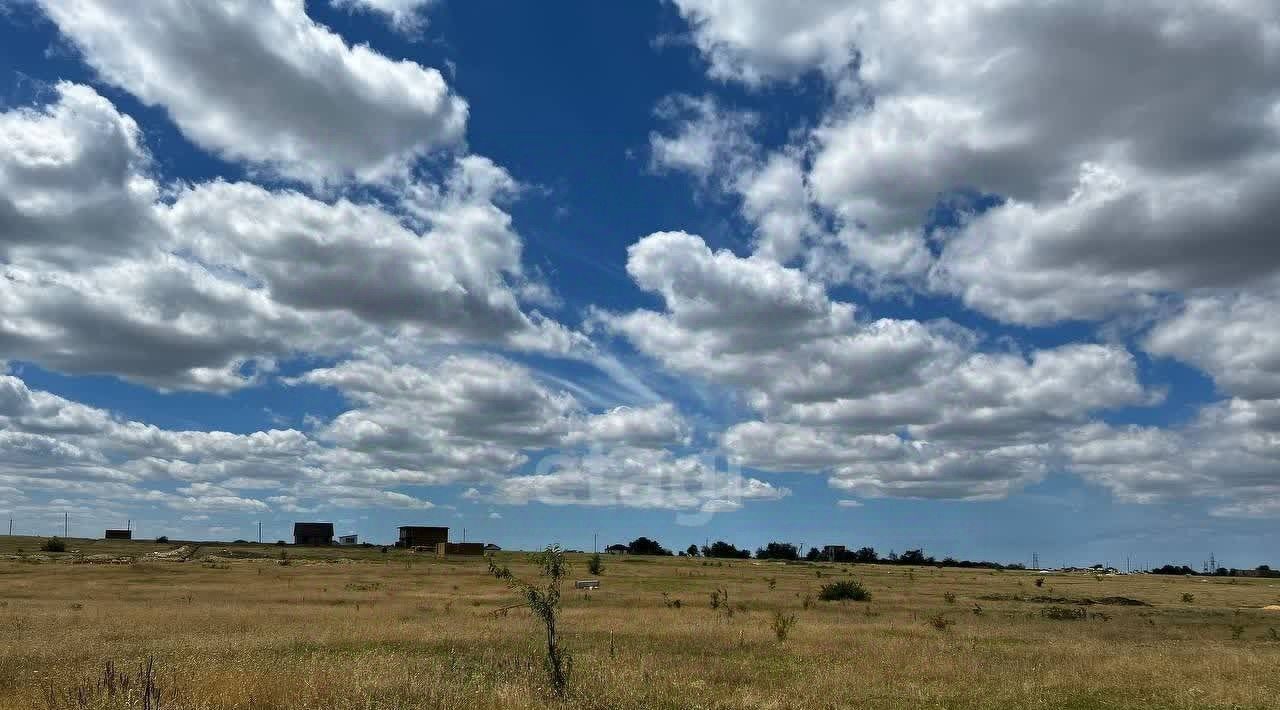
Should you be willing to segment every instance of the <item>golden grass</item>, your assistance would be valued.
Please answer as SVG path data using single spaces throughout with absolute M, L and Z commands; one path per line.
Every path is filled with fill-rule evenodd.
M 1280 601 L 1280 580 L 1050 575 L 1039 589 L 1033 573 L 853 565 L 727 562 L 706 566 L 699 560 L 609 557 L 598 593 L 566 590 L 562 631 L 573 661 L 571 708 L 1280 708 L 1280 645 L 1269 629 L 1280 628 L 1280 615 L 1261 608 Z M 292 564 L 278 565 L 279 548 L 252 545 L 233 548 L 265 559 L 209 562 L 230 546 L 206 544 L 189 563 L 144 561 L 129 565 L 68 564 L 69 554 L 48 562 L 0 561 L 0 710 L 41 709 L 46 687 L 69 688 L 95 675 L 109 658 L 129 669 L 154 655 L 166 710 L 237 709 L 539 708 L 560 706 L 544 688 L 537 624 L 524 609 L 496 618 L 492 610 L 517 601 L 477 557 L 438 560 L 396 551 L 288 548 Z M 1125 596 L 1149 602 L 1153 607 L 1089 606 L 1087 620 L 1055 621 L 1041 617 L 1042 602 L 982 600 L 1040 595 L 1074 599 Z M 871 603 L 816 602 L 820 585 L 853 575 L 874 594 Z M 70 542 L 82 554 L 137 555 L 175 545 Z M 799 620 L 781 644 L 772 630 L 775 609 Z M 0 555 L 39 549 L 34 539 L 0 538 Z M 711 592 L 725 588 L 736 611 L 731 618 L 709 606 Z M 520 554 L 503 554 L 502 561 L 524 576 L 535 574 Z M 954 622 L 941 632 L 928 623 L 937 613 Z M 585 558 L 574 558 L 574 572 L 586 577 Z

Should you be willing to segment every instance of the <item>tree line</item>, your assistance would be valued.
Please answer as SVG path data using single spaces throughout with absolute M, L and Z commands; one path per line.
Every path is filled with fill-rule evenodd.
M 810 547 L 804 554 L 795 544 L 782 542 L 771 542 L 753 552 L 748 548 L 741 548 L 722 540 L 703 546 L 692 544 L 682 551 L 676 553 L 662 546 L 658 541 L 642 536 L 626 544 L 615 544 L 605 548 L 608 552 L 640 555 L 681 556 L 715 559 L 749 559 L 793 561 L 824 561 L 848 563 L 886 564 L 1020 570 L 1026 567 L 1021 564 L 1004 564 L 995 562 L 960 560 L 950 557 L 939 560 L 933 556 L 926 555 L 923 549 L 908 550 L 900 554 L 892 551 L 886 556 L 882 556 L 872 547 L 866 546 L 855 550 L 842 547 L 822 548 Z

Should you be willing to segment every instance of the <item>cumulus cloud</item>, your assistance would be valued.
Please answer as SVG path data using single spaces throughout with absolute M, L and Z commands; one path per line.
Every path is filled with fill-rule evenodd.
M 671 402 L 663 402 L 649 407 L 620 406 L 600 414 L 587 417 L 577 428 L 565 437 L 565 444 L 620 445 L 649 448 L 658 448 L 678 444 L 688 444 L 691 437 L 690 425 Z
M 43 107 L 16 108 L 0 114 L 0 256 L 6 263 L 30 258 L 58 264 L 77 263 L 98 254 L 125 254 L 142 247 L 161 232 L 151 208 L 159 193 L 158 185 L 145 175 L 149 160 L 137 124 L 88 87 L 61 81 L 55 87 L 57 100 Z
M 1277 315 L 1280 311 L 1280 292 L 1273 287 L 1221 293 L 1200 293 L 1188 298 L 1175 313 L 1157 323 L 1145 339 L 1144 348 L 1153 354 L 1173 357 L 1202 369 L 1212 377 L 1219 388 L 1228 393 L 1246 399 L 1280 399 L 1280 331 Z
M 579 505 L 682 510 L 696 510 L 704 513 L 727 512 L 740 508 L 743 501 L 775 500 L 790 494 L 788 490 L 755 478 L 745 477 L 735 471 L 719 469 L 709 457 L 699 456 L 680 457 L 664 450 L 617 447 L 603 453 L 563 454 L 544 460 L 534 474 L 508 477 L 497 485 L 492 495 L 495 501 L 512 504 L 535 502 L 553 505 Z
M 0 135 L 10 149 L 0 161 L 0 180 L 6 187 L 8 204 L 0 214 L 0 246 L 8 255 L 0 282 L 0 343 L 6 355 L 70 373 L 109 373 L 160 388 L 227 391 L 255 383 L 281 359 L 309 352 L 336 356 L 378 343 L 389 350 L 427 343 L 476 343 L 561 354 L 583 347 L 585 339 L 535 311 L 525 311 L 519 294 L 533 283 L 521 266 L 522 241 L 497 201 L 517 188 L 507 172 L 478 155 L 459 159 L 441 185 L 415 184 L 408 215 L 399 217 L 378 206 L 341 199 L 328 203 L 295 191 L 218 181 L 180 187 L 169 202 L 157 201 L 159 189 L 143 172 L 146 162 L 135 124 L 87 86 L 59 84 L 57 100 L 43 109 L 16 109 L 0 114 Z
M 1034 325 L 1142 311 L 1164 292 L 1233 285 L 1267 277 L 1280 265 L 1280 253 L 1266 236 L 1277 217 L 1274 196 L 1280 186 L 1280 12 L 1272 2 L 1108 2 L 1099 6 L 1052 2 L 729 2 L 678 0 L 712 76 L 754 84 L 792 80 L 815 70 L 835 89 L 835 100 L 801 143 L 808 165 L 803 179 L 814 206 L 833 221 L 831 232 L 810 237 L 824 242 L 823 277 L 874 285 L 874 278 L 956 295 L 968 306 L 1008 322 Z M 940 201 L 963 214 L 958 226 L 926 233 Z
M 1066 448 L 1070 468 L 1126 500 L 1148 502 L 1191 496 L 1221 500 L 1210 512 L 1222 517 L 1270 517 L 1280 510 L 1280 481 L 1275 472 L 1280 469 L 1280 400 L 1272 399 L 1251 401 L 1234 398 L 1205 407 L 1191 423 L 1171 429 L 1136 426 L 1109 427 L 1098 423 L 1071 433 Z
M 833 486 L 864 495 L 982 498 L 1002 496 L 1044 476 L 1062 431 L 1084 424 L 1095 412 L 1156 401 L 1138 381 L 1135 359 L 1121 347 L 1079 343 L 1030 353 L 982 351 L 978 335 L 950 323 L 887 319 L 861 320 L 854 305 L 830 299 L 822 285 L 801 271 L 759 256 L 739 257 L 727 251 L 712 252 L 698 237 L 682 233 L 657 233 L 640 240 L 629 249 L 628 271 L 640 286 L 661 296 L 666 310 L 596 315 L 602 324 L 671 369 L 741 390 L 764 420 L 738 424 L 725 431 L 721 443 L 736 463 L 767 470 L 826 472 Z
M 383 15 L 398 29 L 409 32 L 419 31 L 426 25 L 425 10 L 434 4 L 435 0 L 329 0 L 334 7 L 357 11 L 378 13 Z
M 675 5 L 691 27 L 696 45 L 707 60 L 711 75 L 721 79 L 741 81 L 751 85 L 759 85 L 770 80 L 793 80 L 810 71 L 818 70 L 835 77 L 843 72 L 854 58 L 853 42 L 859 36 L 866 13 L 859 4 L 840 0 L 766 0 L 741 2 L 737 0 L 676 0 Z
M 399 175 L 410 162 L 432 150 L 456 144 L 464 135 L 468 106 L 450 91 L 439 71 L 408 61 L 394 61 L 364 45 L 353 45 L 307 16 L 303 0 L 208 2 L 192 3 L 168 0 L 141 5 L 123 0 L 41 0 L 42 7 L 104 81 L 125 89 L 149 105 L 163 106 L 187 138 L 226 159 L 256 164 L 292 178 L 319 184 L 352 177 L 367 181 L 381 181 Z M 410 4 L 379 1 L 372 6 L 405 16 Z

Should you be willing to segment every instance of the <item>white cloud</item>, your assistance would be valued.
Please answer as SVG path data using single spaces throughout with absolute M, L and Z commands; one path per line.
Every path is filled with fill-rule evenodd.
M 159 388 L 227 391 L 255 383 L 281 359 L 308 352 L 337 356 L 372 345 L 389 351 L 418 349 L 429 343 L 476 343 L 563 354 L 586 347 L 584 338 L 537 312 L 525 312 L 518 296 L 533 282 L 521 266 L 522 243 L 507 214 L 494 203 L 517 188 L 507 172 L 477 155 L 458 160 L 443 185 L 414 184 L 409 216 L 403 219 L 377 206 L 340 199 L 330 203 L 288 190 L 270 191 L 252 184 L 215 182 L 179 187 L 169 203 L 156 202 L 159 188 L 141 172 L 146 163 L 133 122 L 86 86 L 59 84 L 59 99 L 44 110 L 18 109 L 0 114 L 0 139 L 11 149 L 0 161 L 0 181 L 7 187 L 12 206 L 0 211 L 0 246 L 10 258 L 0 267 L 1 345 L 6 355 L 70 373 L 109 373 Z M 72 194 L 87 197 L 84 209 L 67 209 Z
M 713 76 L 752 83 L 792 80 L 816 69 L 836 94 L 816 127 L 795 141 L 809 165 L 802 181 L 815 209 L 833 224 L 827 233 L 794 223 L 794 199 L 753 216 L 758 228 L 772 221 L 790 224 L 790 236 L 816 244 L 808 265 L 823 278 L 878 289 L 897 283 L 959 296 L 968 306 L 1004 321 L 1035 325 L 1140 312 L 1168 291 L 1237 285 L 1264 278 L 1280 268 L 1280 252 L 1266 235 L 1277 217 L 1275 195 L 1280 186 L 1280 12 L 1274 3 L 1149 0 L 1082 4 L 1024 0 L 944 2 L 729 2 L 678 0 Z M 941 201 L 966 210 L 974 193 L 998 196 L 1003 202 L 953 228 L 925 234 L 933 209 Z
M 16 108 L 0 114 L 0 257 L 6 262 L 34 259 L 58 264 L 79 263 L 102 254 L 128 254 L 160 234 L 152 209 L 160 188 L 144 174 L 149 162 L 137 124 L 88 87 L 64 82 L 56 85 L 57 100 L 41 108 Z
M 1107 488 L 1125 501 L 1148 502 L 1191 496 L 1220 500 L 1210 513 L 1225 517 L 1270 517 L 1280 511 L 1280 437 L 1280 399 L 1254 400 L 1231 399 L 1205 407 L 1189 425 L 1167 429 L 1135 426 L 1111 427 L 1095 424 L 1071 433 L 1066 448 L 1070 469 Z
M 394 61 L 364 45 L 353 46 L 306 15 L 303 0 L 242 0 L 194 3 L 163 0 L 142 5 L 124 0 L 40 0 L 46 12 L 105 81 L 129 91 L 148 104 L 164 107 L 183 133 L 198 145 L 227 159 L 260 165 L 292 178 L 318 183 L 353 178 L 375 182 L 397 176 L 411 161 L 433 149 L 458 143 L 463 135 L 468 111 L 466 102 L 451 93 L 439 71 L 406 60 Z
M 740 508 L 743 501 L 779 499 L 789 494 L 789 490 L 755 478 L 747 478 L 733 471 L 718 470 L 710 459 L 700 456 L 678 457 L 664 450 L 617 447 L 604 452 L 581 455 L 563 454 L 540 461 L 539 470 L 533 474 L 508 477 L 497 484 L 492 494 L 493 501 L 509 504 L 537 502 L 552 505 L 613 506 L 648 509 L 697 510 L 705 513 L 726 512 Z
M 979 351 L 977 335 L 951 324 L 887 319 L 860 321 L 852 304 L 830 300 L 822 286 L 801 272 L 759 256 L 739 257 L 727 251 L 711 252 L 699 238 L 682 233 L 657 233 L 640 240 L 629 249 L 628 271 L 641 287 L 660 294 L 667 310 L 598 315 L 599 321 L 644 352 L 677 371 L 739 389 L 765 420 L 738 424 L 723 433 L 722 444 L 738 464 L 771 470 L 826 472 L 833 486 L 867 495 L 982 498 L 999 497 L 1044 476 L 1060 432 L 1086 422 L 1097 411 L 1155 401 L 1138 381 L 1134 358 L 1122 348 L 1082 343 L 1024 354 Z
M 620 406 L 600 414 L 587 417 L 576 430 L 567 435 L 564 441 L 568 444 L 623 445 L 636 447 L 659 448 L 676 444 L 688 444 L 691 436 L 690 427 L 678 410 L 669 401 L 648 407 Z
M 1145 340 L 1144 349 L 1154 354 L 1174 357 L 1200 368 L 1212 376 L 1219 388 L 1230 394 L 1246 399 L 1280 399 L 1280 331 L 1277 327 L 1277 315 L 1280 311 L 1280 295 L 1275 288 L 1258 288 L 1243 292 L 1207 293 L 1193 295 L 1172 315 L 1156 324 Z
M 675 0 L 676 5 L 693 30 L 695 43 L 709 63 L 709 72 L 716 78 L 741 81 L 751 85 L 758 85 L 770 80 L 792 80 L 816 68 L 829 75 L 839 75 L 854 57 L 852 43 L 861 31 L 866 13 L 860 4 L 837 0 Z
M 426 25 L 425 10 L 434 4 L 436 0 L 329 0 L 334 7 L 352 10 L 379 13 L 386 16 L 395 28 L 408 32 L 418 32 Z

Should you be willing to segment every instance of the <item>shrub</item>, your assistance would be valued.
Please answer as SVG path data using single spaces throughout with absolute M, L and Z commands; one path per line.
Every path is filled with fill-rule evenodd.
M 855 601 L 870 601 L 872 595 L 858 580 L 843 580 L 822 586 L 818 597 L 824 601 L 850 600 Z
M 943 632 L 947 631 L 949 627 L 955 623 L 954 621 L 948 618 L 940 612 L 930 617 L 927 622 L 930 626 L 939 631 Z
M 943 597 L 945 602 L 948 604 L 955 604 L 957 597 L 953 592 L 948 591 L 944 593 Z
M 58 537 L 54 536 L 46 540 L 41 547 L 41 551 L 45 552 L 60 553 L 67 551 L 65 541 Z
M 60 691 L 51 686 L 46 689 L 45 701 L 49 710 L 83 710 L 89 708 L 136 708 L 140 710 L 158 710 L 160 706 L 160 691 L 156 685 L 153 660 L 149 657 L 136 674 L 118 670 L 112 661 L 107 661 L 103 672 L 92 680 L 82 682 L 76 687 Z
M 1040 611 L 1041 616 L 1047 619 L 1056 620 L 1083 620 L 1087 618 L 1087 612 L 1082 608 L 1078 608 L 1059 606 L 1049 606 Z
M 670 609 L 682 609 L 682 601 L 679 599 L 672 599 L 668 593 L 663 592 L 662 594 L 664 606 Z
M 806 610 L 810 609 L 814 603 L 814 597 L 810 594 L 806 593 L 802 599 L 802 607 Z
M 163 535 L 156 538 L 155 542 L 162 544 L 169 544 L 169 538 Z
M 1234 640 L 1240 640 L 1242 637 L 1245 630 L 1245 627 L 1241 625 L 1230 625 L 1231 638 Z
M 569 567 L 563 550 L 557 545 L 551 545 L 533 559 L 540 566 L 540 576 L 547 578 L 546 587 L 541 587 L 517 578 L 506 566 L 498 567 L 491 555 L 487 557 L 490 573 L 523 596 L 526 604 L 543 624 L 546 638 L 545 667 L 552 690 L 562 698 L 567 695 L 572 660 L 568 653 L 560 646 L 557 628 L 561 595 L 560 590 L 561 583 L 568 574 Z
M 1187 604 L 1194 603 L 1195 599 L 1194 594 L 1190 593 L 1183 593 L 1181 597 L 1182 602 Z
M 596 552 L 589 558 L 587 566 L 590 574 L 595 575 L 600 575 L 604 568 L 603 559 L 600 553 Z
M 1043 587 L 1045 581 L 1045 577 L 1037 577 L 1034 583 L 1036 587 Z
M 779 642 L 784 642 L 793 626 L 797 623 L 797 618 L 795 614 L 786 614 L 780 610 L 774 610 L 771 623 L 771 627 L 774 632 L 776 637 Z

